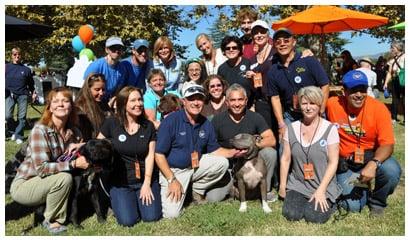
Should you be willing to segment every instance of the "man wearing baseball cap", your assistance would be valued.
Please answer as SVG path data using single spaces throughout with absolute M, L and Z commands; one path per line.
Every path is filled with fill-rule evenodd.
M 123 87 L 123 86 L 136 82 L 135 75 L 129 62 L 121 62 L 121 57 L 125 49 L 125 47 L 120 37 L 115 36 L 111 36 L 106 40 L 105 49 L 107 55 L 98 59 L 90 64 L 87 68 L 84 74 L 84 80 L 91 74 L 99 73 L 104 75 L 106 80 L 105 89 L 106 87 L 106 92 L 104 96 L 104 101 L 108 101 L 112 97 L 114 96 L 115 92 Z
M 343 76 L 344 96 L 331 97 L 327 103 L 327 115 L 329 120 L 338 127 L 340 139 L 339 162 L 337 174 L 337 180 L 343 189 L 341 203 L 343 207 L 350 211 L 356 212 L 361 211 L 366 204 L 368 205 L 372 216 L 382 215 L 387 204 L 387 198 L 394 190 L 399 182 L 401 171 L 400 166 L 392 155 L 394 147 L 394 137 L 390 114 L 387 108 L 384 104 L 373 98 L 367 96 L 368 81 L 366 76 L 363 72 L 356 70 L 351 70 Z M 375 185 L 373 188 L 370 183 L 375 178 Z
M 194 84 L 188 84 L 182 89 L 183 103 L 183 109 L 172 113 L 162 121 L 158 130 L 155 154 L 155 161 L 161 172 L 160 177 L 162 209 L 164 218 L 176 218 L 181 214 L 182 208 L 187 194 L 191 194 L 191 192 L 187 192 L 188 186 L 192 183 L 192 198 L 199 203 L 204 202 L 207 191 L 219 181 L 224 176 L 229 164 L 227 158 L 243 154 L 243 151 L 232 149 L 221 148 L 216 140 L 214 128 L 207 118 L 200 114 L 206 97 L 204 88 L 200 85 Z
M 144 39 L 136 39 L 132 44 L 131 49 L 132 53 L 129 57 L 122 60 L 131 63 L 136 79 L 136 82 L 128 84 L 143 89 L 144 93 L 146 89 L 146 79 L 150 71 L 153 67 L 153 63 L 151 59 L 149 59 L 149 42 Z

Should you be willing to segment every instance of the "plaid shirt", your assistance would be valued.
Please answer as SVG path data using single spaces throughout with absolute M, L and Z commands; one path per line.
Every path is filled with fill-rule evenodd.
M 41 178 L 63 171 L 67 171 L 70 169 L 69 162 L 56 162 L 57 158 L 64 152 L 70 143 L 78 143 L 81 139 L 81 134 L 77 128 L 67 129 L 66 134 L 64 138 L 53 129 L 41 124 L 36 124 L 32 130 L 28 141 L 29 141 L 26 158 L 20 166 L 17 172 L 15 179 L 29 179 L 36 176 L 43 177 Z M 66 142 L 64 142 L 65 138 Z

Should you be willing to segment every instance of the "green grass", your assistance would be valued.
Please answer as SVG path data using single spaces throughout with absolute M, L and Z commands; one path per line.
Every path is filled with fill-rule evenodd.
M 396 124 L 394 129 L 396 140 L 395 151 L 394 155 L 399 162 L 403 170 L 400 182 L 394 193 L 388 199 L 388 206 L 383 217 L 379 219 L 370 219 L 367 206 L 362 213 L 350 213 L 344 218 L 340 220 L 335 220 L 335 215 L 325 224 L 320 225 L 307 223 L 305 221 L 289 222 L 281 215 L 282 205 L 281 201 L 269 204 L 273 211 L 270 215 L 264 214 L 258 201 L 249 201 L 248 206 L 248 213 L 239 213 L 239 202 L 230 200 L 218 203 L 187 207 L 180 218 L 172 220 L 163 219 L 154 223 L 140 223 L 130 229 L 117 225 L 115 218 L 110 214 L 105 224 L 98 224 L 95 215 L 82 222 L 84 229 L 80 230 L 68 225 L 67 235 L 87 236 L 92 235 L 114 235 L 118 236 L 127 235 L 157 235 L 161 236 L 172 235 L 191 235 L 200 236 L 209 235 L 214 236 L 219 235 L 266 236 L 270 235 L 277 236 L 302 236 L 311 235 L 334 236 L 403 236 L 405 232 L 405 209 L 404 162 L 405 147 L 404 143 L 405 133 L 403 125 Z M 32 224 L 33 215 L 31 214 L 17 220 L 10 220 L 5 222 L 5 234 L 9 236 L 20 235 L 22 229 Z M 10 158 L 18 148 L 14 142 L 6 141 L 6 160 Z M 38 227 L 31 231 L 29 235 L 50 235 L 45 229 Z M 30 109 L 28 116 L 38 118 L 39 114 Z M 10 195 L 6 195 L 6 205 L 13 202 Z

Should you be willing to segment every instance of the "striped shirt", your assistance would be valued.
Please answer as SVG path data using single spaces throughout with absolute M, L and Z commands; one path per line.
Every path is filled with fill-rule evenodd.
M 69 171 L 69 162 L 56 162 L 57 158 L 64 152 L 70 143 L 78 143 L 81 139 L 81 133 L 77 128 L 67 129 L 65 139 L 53 129 L 42 124 L 36 124 L 32 130 L 29 138 L 29 142 L 25 159 L 17 171 L 15 179 L 29 179 L 36 176 L 44 177 L 63 171 Z

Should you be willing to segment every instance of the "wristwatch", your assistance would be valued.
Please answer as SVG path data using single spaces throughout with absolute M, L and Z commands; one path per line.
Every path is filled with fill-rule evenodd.
M 378 169 L 382 164 L 381 161 L 374 158 L 370 160 L 374 162 L 375 162 L 377 166 Z
M 171 184 L 175 179 L 176 181 L 176 179 L 175 175 L 171 175 L 173 176 L 169 179 L 167 179 L 168 184 Z

